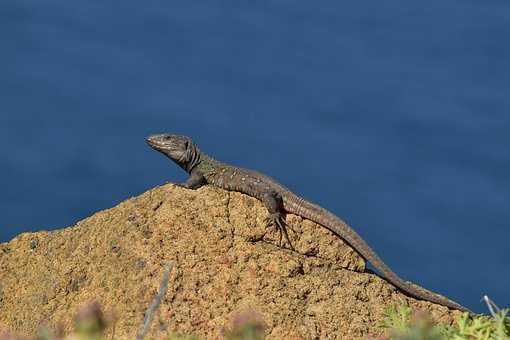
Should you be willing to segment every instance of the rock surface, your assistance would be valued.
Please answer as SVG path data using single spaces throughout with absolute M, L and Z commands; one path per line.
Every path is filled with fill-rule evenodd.
M 71 227 L 50 232 L 25 233 L 0 246 L 0 327 L 19 334 L 32 335 L 41 325 L 60 327 L 67 331 L 72 328 L 74 314 L 78 308 L 94 300 L 102 305 L 105 312 L 116 316 L 115 339 L 133 339 L 142 324 L 145 311 L 158 291 L 165 263 L 172 261 L 174 267 L 170 277 L 169 289 L 156 315 L 149 333 L 150 338 L 162 338 L 170 332 L 194 334 L 201 338 L 220 338 L 222 330 L 240 313 L 253 310 L 265 322 L 267 339 L 355 339 L 381 333 L 376 326 L 385 308 L 392 304 L 407 301 L 414 307 L 428 310 L 437 321 L 449 323 L 457 312 L 450 311 L 445 307 L 408 298 L 378 276 L 364 272 L 364 261 L 358 254 L 327 230 L 309 221 L 293 215 L 286 216 L 295 233 L 290 232 L 296 251 L 278 246 L 278 235 L 271 229 L 265 236 L 264 219 L 268 214 L 260 202 L 248 196 L 207 186 L 194 191 L 167 184 L 125 201 L 113 208 L 99 212 Z

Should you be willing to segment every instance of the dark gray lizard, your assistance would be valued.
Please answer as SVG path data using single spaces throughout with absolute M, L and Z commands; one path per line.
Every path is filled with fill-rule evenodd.
M 291 213 L 313 221 L 328 229 L 343 239 L 385 276 L 385 278 L 404 292 L 416 298 L 426 300 L 463 311 L 472 312 L 465 307 L 445 297 L 403 280 L 388 267 L 362 238 L 349 226 L 342 220 L 331 212 L 296 195 L 273 179 L 260 173 L 250 170 L 237 167 L 218 161 L 203 153 L 189 137 L 171 134 L 157 134 L 146 138 L 147 143 L 154 149 L 164 154 L 186 171 L 190 176 L 185 183 L 181 184 L 184 188 L 196 189 L 207 183 L 227 190 L 240 192 L 256 198 L 263 202 L 269 213 L 267 220 L 268 226 L 275 226 L 279 231 L 281 245 L 282 233 L 292 249 L 293 248 L 287 232 L 288 226 L 285 221 L 285 213 Z

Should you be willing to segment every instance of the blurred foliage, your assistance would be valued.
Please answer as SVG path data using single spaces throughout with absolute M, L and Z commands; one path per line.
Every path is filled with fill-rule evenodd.
M 462 314 L 452 325 L 435 324 L 427 313 L 422 311 L 414 311 L 407 305 L 391 306 L 385 311 L 383 320 L 377 325 L 386 331 L 387 335 L 378 339 L 383 340 L 510 340 L 510 319 L 508 315 L 510 309 L 501 309 L 491 310 L 492 316 L 481 315 L 471 316 L 467 313 Z M 74 320 L 75 330 L 73 334 L 64 336 L 62 331 L 54 333 L 47 329 L 41 329 L 35 340 L 86 340 L 113 339 L 111 335 L 105 336 L 108 322 L 104 316 L 98 303 L 91 303 L 78 311 Z M 249 311 L 235 315 L 230 326 L 223 329 L 222 335 L 225 340 L 263 340 L 265 336 L 264 331 L 266 327 L 260 315 L 253 311 Z M 175 333 L 169 333 L 167 340 L 198 340 L 197 336 Z M 7 333 L 1 333 L 0 340 L 19 340 L 24 339 Z
M 264 335 L 265 325 L 260 315 L 254 311 L 246 311 L 248 312 L 241 313 L 235 316 L 230 330 L 224 330 L 224 338 L 227 340 L 260 340 L 264 339 Z
M 391 340 L 499 340 L 510 340 L 510 318 L 507 316 L 510 309 L 501 309 L 494 313 L 494 316 L 489 316 L 483 315 L 471 316 L 467 313 L 462 314 L 452 326 L 433 323 L 428 315 L 424 312 L 413 312 L 409 306 L 403 305 L 390 307 L 385 313 L 385 317 L 379 326 L 387 330 L 388 336 L 381 338 Z
M 198 337 L 191 335 L 184 335 L 176 333 L 171 333 L 168 338 L 168 340 L 198 340 Z

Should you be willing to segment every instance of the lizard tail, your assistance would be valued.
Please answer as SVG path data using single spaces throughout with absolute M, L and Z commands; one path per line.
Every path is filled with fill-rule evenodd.
M 390 269 L 372 249 L 361 237 L 358 233 L 337 216 L 325 209 L 317 205 L 307 201 L 297 196 L 284 199 L 285 210 L 313 221 L 328 229 L 344 240 L 359 253 L 362 257 L 373 265 L 386 279 L 405 293 L 413 297 L 439 304 L 462 311 L 472 313 L 469 309 L 443 296 L 407 281 L 405 281 Z

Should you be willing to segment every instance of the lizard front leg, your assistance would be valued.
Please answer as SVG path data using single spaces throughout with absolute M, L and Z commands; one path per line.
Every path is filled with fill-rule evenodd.
M 287 228 L 293 229 L 289 227 L 286 222 L 284 213 L 283 208 L 283 202 L 282 197 L 277 191 L 269 190 L 262 195 L 262 201 L 266 207 L 270 215 L 265 219 L 267 229 L 268 227 L 275 226 L 279 233 L 279 246 L 281 246 L 282 238 L 282 234 L 292 250 L 295 250 L 290 240 L 287 230 Z
M 189 178 L 185 181 L 187 182 L 176 184 L 179 186 L 189 189 L 196 189 L 206 184 L 206 180 L 202 173 L 198 171 L 192 171 Z

